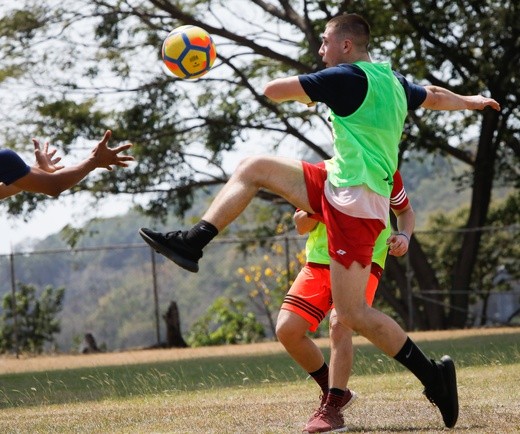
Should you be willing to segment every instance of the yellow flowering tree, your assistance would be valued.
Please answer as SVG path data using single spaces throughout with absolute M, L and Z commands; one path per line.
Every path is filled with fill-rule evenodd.
M 286 247 L 279 243 L 275 243 L 270 246 L 270 250 L 269 254 L 265 254 L 259 264 L 239 268 L 237 272 L 242 278 L 250 300 L 254 303 L 258 310 L 264 314 L 273 335 L 276 336 L 276 320 L 275 315 L 278 311 L 288 290 L 293 282 L 295 277 L 305 262 L 305 252 L 301 251 L 293 258 L 288 257 Z

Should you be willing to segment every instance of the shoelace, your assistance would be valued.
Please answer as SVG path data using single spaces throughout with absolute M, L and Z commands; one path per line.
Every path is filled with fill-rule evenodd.
M 334 408 L 335 411 L 332 410 L 332 406 L 328 405 L 324 405 L 321 409 L 320 412 L 323 418 L 325 418 L 331 425 L 332 426 L 337 425 L 339 426 L 344 424 L 344 419 L 341 413 L 338 408 Z
M 168 232 L 165 234 L 165 238 L 173 238 L 171 237 L 177 238 L 179 234 L 180 235 L 182 236 L 182 232 L 184 231 L 179 230 L 175 231 Z
M 327 405 L 325 404 L 320 408 L 319 412 L 324 415 L 328 415 L 341 417 L 341 414 L 338 408 L 333 407 L 331 405 Z M 334 411 L 330 410 L 333 408 L 336 410 Z

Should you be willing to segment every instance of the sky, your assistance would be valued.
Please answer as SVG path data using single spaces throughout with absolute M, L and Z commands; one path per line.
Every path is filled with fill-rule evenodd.
M 62 228 L 68 224 L 78 227 L 95 217 L 111 217 L 123 214 L 132 206 L 131 201 L 127 199 L 113 198 L 107 200 L 95 211 L 91 209 L 87 198 L 73 199 L 69 197 L 54 201 L 44 210 L 34 212 L 28 221 L 24 222 L 22 217 L 8 217 L 4 212 L 0 217 L 0 254 L 8 254 L 14 251 L 20 251 L 20 248 L 15 248 L 16 243 L 24 242 L 29 239 L 40 240 L 48 236 L 59 232 Z M 85 211 L 87 207 L 90 211 Z

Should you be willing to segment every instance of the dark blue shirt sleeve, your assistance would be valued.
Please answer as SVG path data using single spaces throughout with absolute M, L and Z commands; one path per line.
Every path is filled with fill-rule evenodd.
M 17 153 L 9 149 L 0 149 L 0 181 L 6 185 L 8 185 L 16 181 L 29 173 L 30 168 Z
M 362 69 L 353 64 L 341 64 L 334 67 L 326 68 L 317 72 L 299 76 L 299 80 L 304 90 L 312 101 L 325 103 L 333 112 L 340 116 L 347 116 L 355 112 L 360 106 L 365 99 L 368 87 L 368 81 L 366 76 Z M 415 110 L 420 106 L 426 97 L 426 91 L 424 87 L 409 82 L 400 74 L 394 71 L 394 73 L 404 88 L 407 100 L 409 110 Z
M 317 72 L 298 76 L 299 80 L 304 90 L 311 100 L 315 102 L 323 102 L 335 113 L 340 116 L 347 116 L 355 112 L 363 102 L 367 92 L 368 87 L 368 83 L 366 75 L 358 66 L 349 64 L 341 64 L 337 66 L 326 68 Z
M 403 86 L 406 95 L 408 106 L 408 110 L 415 110 L 419 108 L 426 98 L 426 90 L 423 86 L 412 83 L 408 81 L 399 73 L 394 71 L 394 74 L 398 79 Z

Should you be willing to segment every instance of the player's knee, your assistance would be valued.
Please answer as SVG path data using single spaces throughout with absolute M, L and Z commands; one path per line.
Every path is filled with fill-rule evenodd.
M 354 309 L 344 313 L 337 312 L 336 318 L 337 328 L 342 327 L 348 330 L 353 331 L 358 331 L 363 328 L 363 323 L 364 319 L 362 310 Z
M 276 326 L 276 335 L 279 341 L 283 344 L 287 344 L 295 341 L 302 336 L 302 332 L 299 327 L 296 326 L 289 321 L 279 321 Z
M 329 323 L 329 334 L 331 341 L 335 342 L 339 342 L 343 340 L 351 337 L 352 333 L 352 329 L 344 324 L 343 324 L 338 320 L 337 315 L 331 315 Z
M 247 180 L 248 182 L 261 183 L 268 172 L 269 166 L 269 158 L 262 156 L 250 156 L 241 160 L 234 173 L 234 177 L 239 177 Z
M 276 335 L 278 339 L 281 343 L 289 342 L 291 338 L 291 334 L 290 327 L 288 327 L 287 323 L 282 322 L 278 322 L 276 326 Z
M 261 167 L 262 163 L 262 157 L 258 156 L 249 156 L 242 159 L 239 163 L 235 171 L 235 174 L 239 174 L 246 173 L 250 176 L 254 175 L 256 171 Z
M 277 327 L 276 330 L 276 334 L 278 341 L 284 345 L 285 346 L 291 342 L 291 338 L 290 335 L 285 328 L 281 327 Z

